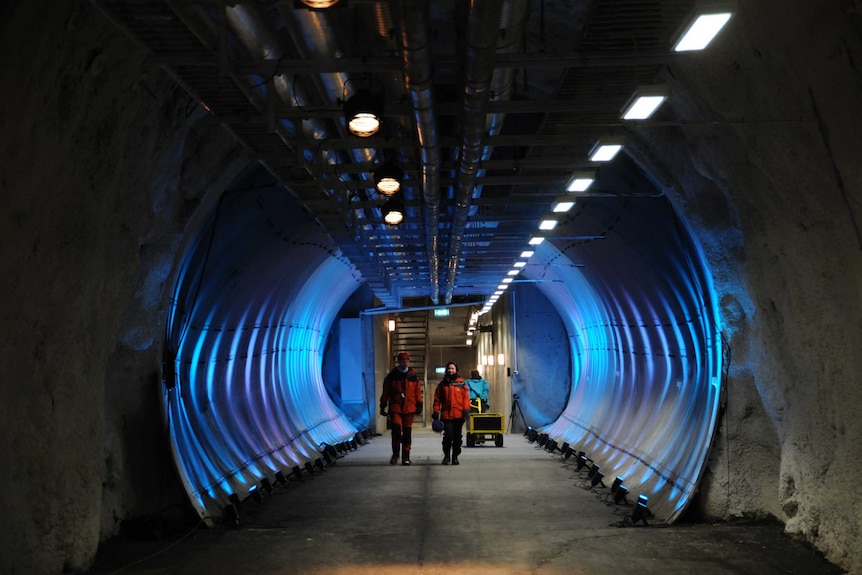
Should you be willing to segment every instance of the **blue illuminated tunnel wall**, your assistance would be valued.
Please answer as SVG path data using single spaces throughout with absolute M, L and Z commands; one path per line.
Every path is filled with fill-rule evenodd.
M 571 349 L 573 370 L 569 399 L 560 417 L 540 431 L 585 453 L 600 467 L 608 483 L 621 476 L 632 500 L 640 494 L 648 495 L 650 508 L 658 520 L 672 522 L 685 510 L 696 490 L 716 428 L 721 387 L 721 345 L 718 315 L 711 280 L 699 249 L 669 203 L 663 198 L 617 198 L 583 203 L 558 233 L 563 239 L 547 241 L 540 245 L 523 275 L 532 280 L 557 309 L 565 325 Z
M 190 500 L 202 517 L 220 516 L 233 492 L 242 499 L 266 477 L 319 458 L 324 445 L 334 445 L 353 438 L 357 430 L 327 395 L 321 373 L 325 340 L 340 308 L 362 281 L 354 267 L 332 246 L 332 242 L 296 205 L 283 189 L 273 186 L 225 193 L 209 221 L 196 232 L 184 251 L 177 273 L 167 322 L 165 408 L 175 459 Z

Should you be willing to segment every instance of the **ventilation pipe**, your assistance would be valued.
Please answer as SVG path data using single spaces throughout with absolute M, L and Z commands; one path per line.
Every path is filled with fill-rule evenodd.
M 494 56 L 498 53 L 513 52 L 521 46 L 529 5 L 526 0 L 512 0 L 501 5 L 497 0 L 474 1 L 469 15 L 463 72 L 465 94 L 462 115 L 462 141 L 456 187 L 456 210 L 453 219 L 447 264 L 448 268 L 447 281 L 444 290 L 444 303 L 451 304 L 462 247 L 462 241 L 474 192 L 475 182 L 479 174 L 482 161 L 490 155 L 490 150 L 483 145 L 485 134 L 493 135 L 499 132 L 503 117 L 500 113 L 488 119 L 487 113 L 488 103 L 492 94 L 497 100 L 509 99 L 515 76 L 515 69 L 508 69 L 495 73 Z M 501 28 L 504 32 L 497 43 Z
M 439 137 L 436 114 L 433 105 L 433 71 L 431 63 L 429 4 L 427 0 L 401 0 L 393 2 L 395 20 L 399 33 L 405 83 L 415 118 L 420 154 L 426 248 L 430 275 L 429 294 L 431 301 L 436 305 L 439 301 L 439 238 L 438 234 L 440 202 L 440 163 Z

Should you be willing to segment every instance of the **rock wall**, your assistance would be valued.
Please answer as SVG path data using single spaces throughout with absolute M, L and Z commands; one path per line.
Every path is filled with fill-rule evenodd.
M 3 334 L 0 349 L 0 455 L 7 471 L 0 475 L 0 502 L 7 518 L 0 527 L 0 572 L 33 574 L 80 570 L 91 564 L 99 542 L 116 533 L 124 519 L 153 514 L 177 501 L 161 423 L 157 418 L 163 298 L 183 230 L 208 190 L 224 187 L 247 159 L 198 106 L 88 2 L 51 3 L 43 1 L 7 3 L 0 11 L 0 249 Z M 862 506 L 849 490 L 862 470 L 860 314 L 862 156 L 862 39 L 859 2 L 839 0 L 779 2 L 745 0 L 739 18 L 712 51 L 670 69 L 675 125 L 632 132 L 636 158 L 666 188 L 702 243 L 715 277 L 729 354 L 726 415 L 703 488 L 701 508 L 713 518 L 772 515 L 843 567 L 862 573 L 858 519 Z
M 739 2 L 740 14 L 712 49 L 680 65 L 672 65 L 669 75 L 676 126 L 635 131 L 639 160 L 664 185 L 701 240 L 715 278 L 728 353 L 726 415 L 702 489 L 701 510 L 713 518 L 774 516 L 786 523 L 786 530 L 814 544 L 830 560 L 855 572 L 862 570 L 862 556 L 853 542 L 859 538 L 860 503 L 840 494 L 862 472 L 862 425 L 856 414 L 862 402 L 860 348 L 860 314 L 862 179 L 858 159 L 862 150 L 862 82 L 857 63 L 862 61 L 859 3 L 850 2 L 759 2 Z
M 102 540 L 117 533 L 124 518 L 153 514 L 177 501 L 175 472 L 169 459 L 158 403 L 163 292 L 184 226 L 206 190 L 231 174 L 239 157 L 234 143 L 218 125 L 206 122 L 202 111 L 165 73 L 147 62 L 145 55 L 88 2 L 17 2 L 5 7 L 0 18 L 0 110 L 0 257 L 4 272 L 0 277 L 4 299 L 0 353 L 0 455 L 6 471 L 0 475 L 0 500 L 7 517 L 0 529 L 0 573 L 64 573 L 89 567 Z

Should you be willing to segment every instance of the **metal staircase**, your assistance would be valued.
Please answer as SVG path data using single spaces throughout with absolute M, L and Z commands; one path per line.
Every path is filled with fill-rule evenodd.
M 429 310 L 420 311 L 400 312 L 395 315 L 396 329 L 391 340 L 391 354 L 393 358 L 402 351 L 407 352 L 410 356 L 410 365 L 416 372 L 423 387 L 427 392 L 427 381 L 426 377 L 428 365 L 427 361 L 429 353 Z

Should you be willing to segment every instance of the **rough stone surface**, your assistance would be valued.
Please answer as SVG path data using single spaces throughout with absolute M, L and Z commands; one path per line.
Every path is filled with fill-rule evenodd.
M 0 503 L 7 519 L 0 527 L 0 571 L 7 573 L 54 573 L 88 568 L 100 542 L 118 532 L 122 521 L 158 512 L 178 499 L 157 409 L 165 290 L 183 233 L 207 200 L 206 191 L 225 187 L 244 160 L 240 151 L 195 103 L 87 1 L 53 2 L 10 2 L 0 9 L 0 247 L 3 334 L 0 349 L 0 452 Z M 862 7 L 854 0 L 790 1 L 745 0 L 738 21 L 711 51 L 689 64 L 673 65 L 670 76 L 677 127 L 632 131 L 635 157 L 665 188 L 701 242 L 714 276 L 729 354 L 726 415 L 701 493 L 700 508 L 713 518 L 774 515 L 793 533 L 851 572 L 862 572 L 859 525 L 862 503 L 846 488 L 857 484 L 862 460 L 860 301 L 862 271 L 860 151 L 862 147 Z
M 85 569 L 91 564 L 99 542 L 117 533 L 123 519 L 153 512 L 176 501 L 176 474 L 168 464 L 166 441 L 157 408 L 165 283 L 186 221 L 210 184 L 230 173 L 237 145 L 216 126 L 200 122 L 203 114 L 196 104 L 89 3 L 20 2 L 3 8 L 0 53 L 2 115 L 0 119 L 0 261 L 4 262 L 0 291 L 7 303 L 2 312 L 0 423 L 2 429 L 0 499 L 10 519 L 0 527 L 0 571 L 7 573 L 52 573 Z

